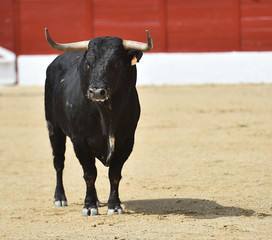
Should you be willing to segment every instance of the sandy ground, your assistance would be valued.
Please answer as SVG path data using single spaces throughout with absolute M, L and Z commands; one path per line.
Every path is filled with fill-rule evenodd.
M 246 239 L 272 239 L 272 85 L 209 85 L 205 86 L 184 86 L 140 87 L 139 92 L 142 108 L 142 113 L 136 134 L 136 141 L 134 150 L 123 170 L 123 179 L 120 186 L 120 195 L 126 215 L 106 216 L 107 206 L 100 208 L 100 216 L 86 217 L 81 215 L 85 190 L 81 167 L 73 152 L 70 140 L 67 147 L 64 180 L 69 206 L 64 208 L 53 208 L 53 198 L 55 183 L 55 173 L 52 162 L 51 151 L 44 118 L 43 95 L 43 87 L 4 87 L 0 88 L 0 208 L 0 239 L 121 239 Z M 106 202 L 109 194 L 109 185 L 107 177 L 107 169 L 98 161 L 98 171 L 97 190 L 100 201 Z

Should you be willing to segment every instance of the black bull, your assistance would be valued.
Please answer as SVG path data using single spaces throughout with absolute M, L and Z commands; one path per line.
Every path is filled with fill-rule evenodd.
M 49 66 L 46 73 L 45 92 L 45 112 L 53 154 L 57 180 L 55 192 L 55 207 L 68 206 L 63 185 L 62 177 L 64 168 L 66 136 L 71 139 L 75 153 L 83 169 L 86 186 L 86 195 L 82 215 L 98 215 L 98 198 L 96 193 L 95 184 L 97 173 L 95 162 L 96 158 L 109 168 L 110 193 L 108 201 L 108 215 L 116 212 L 123 214 L 120 202 L 118 189 L 123 165 L 132 151 L 134 143 L 134 136 L 140 114 L 140 106 L 136 86 L 136 69 L 135 62 L 140 60 L 143 51 L 148 51 L 152 49 L 152 39 L 147 31 L 148 40 L 147 44 L 124 40 L 114 37 L 105 37 L 95 38 L 89 41 L 67 44 L 59 44 L 53 41 L 46 30 L 46 37 L 49 44 L 55 49 L 68 52 L 57 57 Z

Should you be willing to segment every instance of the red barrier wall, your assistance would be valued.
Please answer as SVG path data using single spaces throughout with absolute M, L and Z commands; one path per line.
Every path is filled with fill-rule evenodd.
M 15 29 L 14 24 L 14 9 L 12 5 L 12 1 L 10 0 L 0 0 L 0 46 L 2 46 L 13 51 L 15 51 L 14 44 L 15 46 L 14 39 L 15 41 L 14 32 Z
M 241 50 L 246 51 L 250 51 L 254 50 L 261 51 L 272 51 L 272 0 L 240 0 L 241 2 L 240 22 L 241 26 Z
M 167 9 L 167 27 L 168 51 L 172 52 L 174 51 L 197 52 L 210 51 L 226 51 L 239 50 L 239 1 L 235 0 L 204 0 L 206 1 L 200 0 L 174 0 L 168 2 Z
M 272 0 L 158 0 L 140 0 L 136 1 L 116 0 L 0 0 L 0 45 L 20 54 L 44 54 L 57 53 L 46 44 L 44 36 L 44 27 L 48 28 L 53 39 L 59 42 L 67 42 L 85 40 L 100 36 L 116 36 L 127 39 L 146 41 L 145 29 L 149 29 L 154 42 L 154 52 L 208 52 L 231 51 L 272 51 Z

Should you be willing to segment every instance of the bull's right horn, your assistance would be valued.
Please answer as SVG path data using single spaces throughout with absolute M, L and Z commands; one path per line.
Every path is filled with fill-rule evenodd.
M 147 43 L 138 42 L 136 41 L 127 40 L 123 40 L 123 43 L 124 49 L 129 50 L 133 50 L 131 49 L 143 51 L 145 52 L 150 51 L 153 47 L 153 41 L 150 35 L 148 30 L 146 30 L 147 38 Z
M 56 42 L 52 40 L 46 27 L 45 29 L 45 33 L 46 39 L 48 43 L 53 49 L 63 52 L 77 52 L 84 51 L 88 50 L 88 47 L 89 41 L 84 41 L 69 43 L 61 44 Z

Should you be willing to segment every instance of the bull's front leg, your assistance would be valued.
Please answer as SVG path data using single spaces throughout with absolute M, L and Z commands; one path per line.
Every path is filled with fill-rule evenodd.
M 82 215 L 91 216 L 99 215 L 98 214 L 98 200 L 96 191 L 95 186 L 95 182 L 97 174 L 95 165 L 93 171 L 89 172 L 84 170 L 84 177 L 86 184 L 86 195 L 84 203 L 84 207 L 82 211 Z
M 123 214 L 124 212 L 121 206 L 121 202 L 119 196 L 119 184 L 122 177 L 121 174 L 121 172 L 124 162 L 121 163 L 116 165 L 114 164 L 111 166 L 110 167 L 109 171 L 110 191 L 110 195 L 108 201 L 108 215 L 111 215 L 116 212 L 119 214 Z
M 84 174 L 83 177 L 85 181 L 86 185 L 86 195 L 84 203 L 84 207 L 82 211 L 82 214 L 88 216 L 92 215 L 90 216 L 98 215 L 98 199 L 95 187 L 95 183 L 97 176 L 97 170 L 95 164 L 95 159 L 92 155 L 87 144 L 82 144 L 74 143 L 74 148 L 76 155 L 80 162 L 82 166 Z
M 111 162 L 109 170 L 110 191 L 110 195 L 108 201 L 108 215 L 112 215 L 114 213 L 123 214 L 124 212 L 121 206 L 121 202 L 119 196 L 119 184 L 122 177 L 121 174 L 122 169 L 125 162 L 128 158 L 130 154 L 132 151 L 134 143 L 134 135 L 128 138 L 127 137 L 126 145 L 121 147 L 119 146 L 116 147 Z

